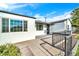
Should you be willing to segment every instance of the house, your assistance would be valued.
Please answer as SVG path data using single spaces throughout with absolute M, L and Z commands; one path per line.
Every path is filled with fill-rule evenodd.
M 48 23 L 50 24 L 50 29 L 49 30 L 51 31 L 49 31 L 51 35 L 53 32 L 57 32 L 68 31 L 72 31 L 72 26 L 70 20 L 71 19 L 63 19 L 65 20 L 61 20 Z
M 45 22 L 37 20 L 35 17 L 33 17 L 22 15 L 9 12 L 0 10 L 0 44 L 10 43 L 14 43 L 23 41 L 35 39 L 36 36 L 43 35 L 52 34 L 53 32 L 57 32 L 64 31 L 68 29 L 71 30 L 71 26 L 70 21 L 66 19 L 58 21 L 52 22 Z

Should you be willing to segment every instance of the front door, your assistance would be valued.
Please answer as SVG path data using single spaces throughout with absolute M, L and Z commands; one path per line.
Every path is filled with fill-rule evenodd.
M 49 24 L 47 24 L 47 34 L 49 34 Z

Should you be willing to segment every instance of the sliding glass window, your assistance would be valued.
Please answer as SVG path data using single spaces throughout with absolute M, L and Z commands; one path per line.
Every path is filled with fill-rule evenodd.
M 13 32 L 18 32 L 22 31 L 22 21 L 19 20 L 15 20 L 11 19 L 10 22 L 10 31 Z
M 2 18 L 2 32 L 21 32 L 25 31 L 23 32 L 27 31 L 27 21 L 18 20 L 14 19 L 4 18 Z M 10 23 L 9 21 L 10 19 Z
M 2 18 L 2 32 L 9 32 L 9 19 L 7 18 Z

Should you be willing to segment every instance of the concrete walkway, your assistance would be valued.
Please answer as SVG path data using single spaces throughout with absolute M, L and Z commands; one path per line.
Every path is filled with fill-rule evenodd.
M 16 46 L 19 47 L 22 54 L 22 56 L 52 56 L 53 55 L 53 56 L 56 56 L 60 54 L 60 52 L 64 52 L 56 48 L 48 45 L 49 45 L 45 44 L 45 48 L 47 48 L 48 49 L 48 51 L 43 48 L 40 44 L 42 43 L 45 43 L 42 41 L 37 39 L 34 40 L 24 41 L 24 42 L 16 43 Z M 51 51 L 52 51 L 51 54 L 49 53 Z M 48 52 L 49 51 L 49 52 Z M 51 55 L 52 54 L 52 55 Z M 64 55 L 64 54 L 63 55 Z
M 46 42 L 45 44 L 42 45 L 39 44 L 44 43 L 42 40 L 39 39 L 44 38 L 45 41 L 47 41 L 48 43 L 52 44 L 52 36 L 50 35 L 47 36 L 46 34 L 45 36 L 39 36 L 39 37 L 36 37 L 36 39 L 33 39 L 33 40 L 28 40 L 29 41 L 19 42 L 19 43 L 16 43 L 16 46 L 21 49 L 20 50 L 22 54 L 21 54 L 22 56 L 64 56 L 65 53 L 63 51 L 57 48 L 54 47 L 52 46 L 47 44 Z M 64 49 L 65 47 L 64 47 L 64 40 L 62 41 L 61 40 L 59 41 L 57 39 L 55 40 L 56 43 L 55 45 L 60 48 L 59 48 Z M 74 47 L 76 43 L 78 41 L 74 39 L 72 40 L 72 45 Z M 62 44 L 63 44 L 63 48 L 62 48 Z M 44 37 L 45 37 L 45 38 Z M 57 38 L 57 37 L 56 37 Z

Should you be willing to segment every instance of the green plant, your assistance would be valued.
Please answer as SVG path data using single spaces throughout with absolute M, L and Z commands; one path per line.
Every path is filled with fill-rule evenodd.
M 79 40 L 79 35 L 78 33 L 75 37 L 75 38 Z
M 75 55 L 75 56 L 79 56 L 79 44 Z
M 71 13 L 72 17 L 71 16 L 72 20 L 72 25 L 76 26 L 74 27 L 79 27 L 79 8 L 74 9 Z
M 20 50 L 21 49 L 17 48 L 14 44 L 6 44 L 4 45 L 0 45 L 0 56 L 17 56 L 21 55 Z

